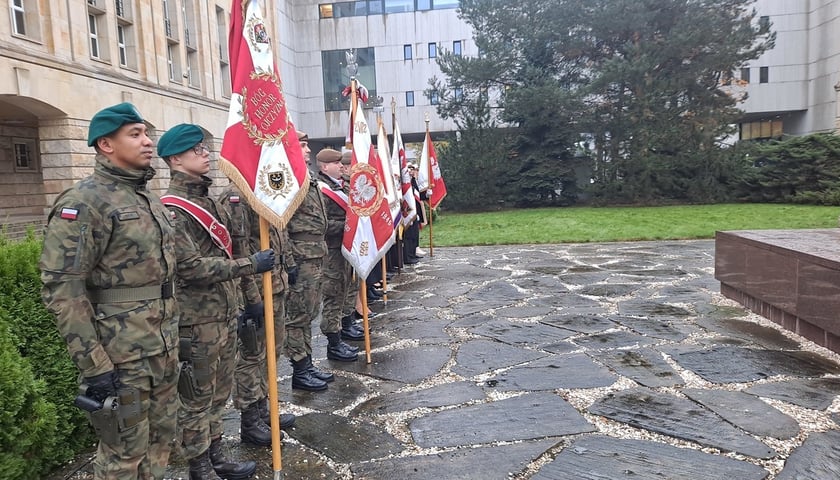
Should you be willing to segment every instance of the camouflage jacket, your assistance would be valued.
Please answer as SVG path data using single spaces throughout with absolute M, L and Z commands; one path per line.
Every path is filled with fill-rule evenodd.
M 232 184 L 221 194 L 220 201 L 230 209 L 232 216 L 229 228 L 233 241 L 234 257 L 241 257 L 250 255 L 260 250 L 260 234 L 259 217 L 236 186 Z M 269 230 L 269 245 L 276 253 L 276 261 L 272 276 L 272 293 L 282 293 L 288 286 L 288 279 L 286 271 L 296 266 L 291 249 L 291 244 L 286 230 L 271 226 Z M 246 288 L 245 276 L 243 278 L 242 288 L 246 303 L 253 304 L 262 301 L 262 273 L 251 277 L 250 282 L 256 280 L 258 288 L 256 296 Z
M 346 221 L 346 212 L 343 207 L 325 195 L 325 208 L 328 221 L 326 232 L 326 240 L 328 248 L 340 248 L 342 244 Z M 335 180 L 322 172 L 318 173 L 318 179 L 330 186 L 333 191 L 341 191 L 349 195 L 349 181 L 343 181 L 344 186 L 339 185 Z
M 287 228 L 291 242 L 292 251 L 296 261 L 307 259 L 321 258 L 325 255 L 327 250 L 324 238 L 327 230 L 327 219 L 324 200 L 316 180 L 312 177 L 304 200 L 289 221 Z
M 113 302 L 97 302 L 96 295 L 103 291 L 143 287 L 160 292 L 161 286 L 174 280 L 176 269 L 174 233 L 169 214 L 158 198 L 147 190 L 147 182 L 156 174 L 152 168 L 140 171 L 119 169 L 103 156 L 97 155 L 94 173 L 62 193 L 56 201 L 48 218 L 40 264 L 43 302 L 55 316 L 57 328 L 65 340 L 72 359 L 84 376 L 89 377 L 110 371 L 117 364 L 159 354 L 177 347 L 178 309 L 174 298 Z
M 179 260 L 199 257 L 217 261 L 215 267 L 206 271 L 200 276 L 182 276 L 179 268 L 177 297 L 181 311 L 180 326 L 219 322 L 227 322 L 241 311 L 241 300 L 239 290 L 239 280 L 230 280 L 244 275 L 250 279 L 254 272 L 251 260 L 247 258 L 229 259 L 224 251 L 214 243 L 204 226 L 181 208 L 169 206 L 176 232 L 175 239 L 176 254 Z M 212 214 L 216 219 L 227 227 L 231 222 L 230 211 L 208 195 L 211 179 L 204 177 L 197 177 L 173 170 L 167 195 L 175 195 L 186 199 L 200 206 Z

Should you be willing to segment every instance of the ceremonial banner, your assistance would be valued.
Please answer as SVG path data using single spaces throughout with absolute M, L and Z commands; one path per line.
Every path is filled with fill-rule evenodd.
M 418 186 L 421 191 L 432 190 L 432 194 L 428 197 L 430 206 L 434 210 L 440 203 L 447 193 L 446 188 L 440 169 L 436 155 L 434 146 L 427 128 L 425 139 L 421 156 L 417 180 Z
M 382 121 L 378 122 L 379 128 L 377 135 L 377 153 L 380 160 L 382 168 L 383 180 L 386 190 L 386 196 L 392 216 L 394 228 L 397 228 L 401 219 L 400 201 L 400 196 L 397 188 L 399 184 L 398 179 L 391 167 L 391 156 L 389 152 L 387 135 Z
M 351 101 L 351 113 L 350 117 L 353 130 L 352 160 L 350 174 L 349 208 L 347 212 L 342 248 L 342 252 L 362 280 L 366 278 L 394 242 L 393 220 L 387 200 L 382 171 L 382 163 L 371 141 L 371 135 L 360 103 L 354 97 Z
M 229 44 L 232 75 L 232 91 L 228 120 L 221 151 L 219 167 L 237 186 L 255 211 L 273 225 L 283 228 L 305 197 L 307 191 L 301 186 L 308 186 L 308 169 L 283 97 L 280 78 L 275 65 L 269 36 L 257 0 L 233 0 Z
M 396 171 L 400 172 L 401 206 L 401 210 L 402 222 L 405 227 L 410 226 L 412 222 L 417 216 L 417 211 L 416 198 L 413 192 L 411 181 L 411 176 L 407 167 L 407 159 L 404 146 L 398 125 L 395 121 L 394 126 L 394 133 L 392 159 L 392 165 L 396 165 Z

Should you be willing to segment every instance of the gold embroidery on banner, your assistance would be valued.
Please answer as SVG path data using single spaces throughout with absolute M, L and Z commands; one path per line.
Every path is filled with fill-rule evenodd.
M 359 250 L 359 255 L 364 257 L 368 256 L 369 252 L 369 242 L 367 241 L 363 241 L 360 243 Z
M 291 191 L 293 182 L 289 181 L 292 176 L 292 171 L 285 165 L 279 164 L 274 167 L 265 164 L 258 173 L 257 177 L 259 190 L 265 195 L 274 199 L 278 197 L 286 197 Z

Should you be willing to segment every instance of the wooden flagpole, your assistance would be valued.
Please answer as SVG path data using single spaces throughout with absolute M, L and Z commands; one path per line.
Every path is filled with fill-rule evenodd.
M 272 270 L 263 272 L 263 284 L 264 324 L 266 339 L 266 356 L 268 367 L 268 380 L 271 435 L 272 439 L 272 461 L 275 480 L 282 478 L 282 466 L 280 432 L 279 406 L 278 399 L 277 374 L 273 296 Z M 269 222 L 260 215 L 260 250 L 270 249 L 269 234 Z
M 359 290 L 359 295 L 361 296 L 363 309 L 363 324 L 365 343 L 366 361 L 368 364 L 372 363 L 371 354 L 369 326 L 367 298 L 367 288 L 365 279 L 359 276 L 360 285 Z M 351 135 L 355 127 L 355 117 L 358 106 L 358 99 L 357 82 L 355 78 L 351 76 L 351 102 L 350 127 Z M 352 138 L 349 148 L 353 149 Z
M 403 221 L 401 220 L 397 230 L 397 252 L 398 258 L 395 265 L 398 274 L 402 272 L 404 256 L 403 233 Z M 393 96 L 391 101 L 392 119 L 392 133 L 394 140 L 394 144 L 396 144 L 396 101 Z M 400 205 L 402 205 L 403 198 L 402 185 L 402 159 L 398 152 L 391 152 L 392 154 L 396 153 L 399 160 L 398 165 L 400 182 L 398 194 Z
M 431 196 L 427 193 L 428 211 L 429 241 L 429 256 L 433 257 L 434 253 L 433 248 L 433 211 L 431 201 Z M 434 178 L 431 163 L 431 159 L 430 156 L 427 160 L 427 167 L 428 183 L 429 181 L 427 191 L 434 188 Z M 431 140 L 429 129 L 429 116 L 427 111 L 425 115 L 426 131 L 426 140 L 431 144 Z M 427 156 L 429 156 L 431 145 L 426 148 Z

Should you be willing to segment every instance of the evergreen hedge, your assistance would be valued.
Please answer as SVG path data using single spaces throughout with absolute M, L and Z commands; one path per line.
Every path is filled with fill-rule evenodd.
M 76 453 L 93 445 L 96 440 L 83 412 L 72 404 L 77 391 L 78 371 L 70 359 L 64 341 L 59 335 L 52 316 L 41 303 L 41 284 L 38 263 L 42 242 L 30 234 L 26 240 L 12 243 L 0 237 L 0 477 L 12 479 L 36 479 L 72 458 Z

